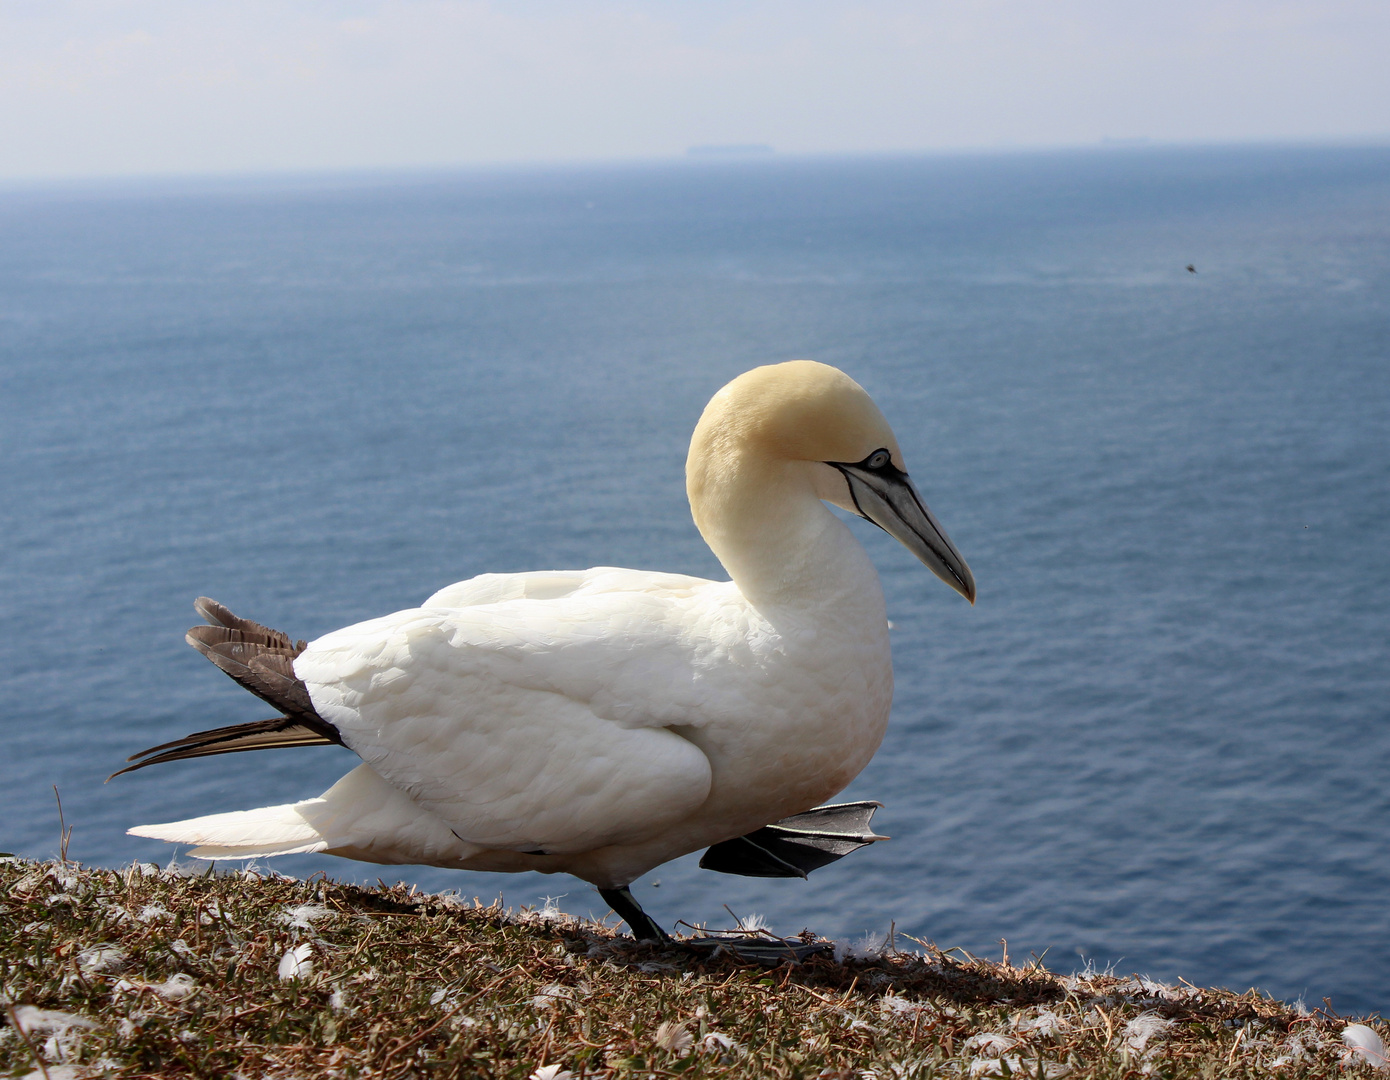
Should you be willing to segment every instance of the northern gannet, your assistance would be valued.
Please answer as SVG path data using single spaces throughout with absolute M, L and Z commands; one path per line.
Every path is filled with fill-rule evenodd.
M 197 846 L 189 854 L 205 860 L 322 852 L 370 862 L 510 872 L 566 872 L 590 882 L 640 939 L 667 937 L 631 896 L 629 883 L 663 862 L 706 847 L 705 867 L 758 876 L 800 876 L 875 838 L 867 826 L 876 802 L 820 807 L 862 771 L 879 746 L 890 714 L 892 671 L 884 596 L 868 555 L 826 502 L 879 524 L 973 605 L 976 589 L 970 570 L 910 481 L 893 431 L 868 394 L 841 370 L 807 360 L 749 370 L 715 393 L 694 430 L 685 470 L 694 523 L 732 579 L 723 582 L 667 573 L 611 568 L 484 575 L 443 588 L 418 607 L 349 626 L 307 643 L 241 618 L 205 597 L 195 605 L 208 624 L 189 631 L 188 642 L 281 714 L 274 719 L 203 732 L 132 755 L 133 768 L 176 759 L 266 748 L 342 743 L 363 761 L 318 799 L 133 828 L 130 834 Z

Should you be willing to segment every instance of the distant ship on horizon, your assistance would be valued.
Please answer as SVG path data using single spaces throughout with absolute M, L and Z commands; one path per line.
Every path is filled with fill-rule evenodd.
M 763 143 L 742 143 L 740 144 L 706 144 L 690 146 L 687 150 L 687 156 L 750 156 L 771 154 L 776 153 L 771 145 Z

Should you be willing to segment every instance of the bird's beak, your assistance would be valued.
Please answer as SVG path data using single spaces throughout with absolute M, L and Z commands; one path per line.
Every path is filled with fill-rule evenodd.
M 827 462 L 846 476 L 854 506 L 859 515 L 879 526 L 903 544 L 942 580 L 962 595 L 973 605 L 976 597 L 976 586 L 970 569 L 915 488 L 909 477 L 890 462 L 877 468 L 870 468 L 867 463 L 876 457 L 872 455 L 862 463 Z

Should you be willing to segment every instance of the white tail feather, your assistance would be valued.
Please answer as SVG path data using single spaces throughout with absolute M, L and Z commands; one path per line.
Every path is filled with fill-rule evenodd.
M 217 814 L 173 823 L 138 826 L 127 831 L 134 835 L 196 846 L 187 854 L 200 859 L 237 859 L 320 852 L 366 861 L 389 864 L 459 865 L 485 849 L 460 840 L 445 823 L 430 814 L 364 764 L 347 774 L 320 797 L 293 804 Z
M 311 826 L 298 811 L 298 803 L 217 814 L 166 824 L 138 826 L 128 830 L 129 834 L 183 844 L 197 845 L 187 854 L 204 859 L 248 858 L 324 851 L 328 846 L 328 840 Z

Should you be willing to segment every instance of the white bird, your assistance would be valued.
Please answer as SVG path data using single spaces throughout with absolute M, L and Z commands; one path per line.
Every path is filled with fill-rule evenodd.
M 191 629 L 187 639 L 227 673 L 283 713 L 276 719 L 204 732 L 133 755 L 137 765 L 260 748 L 340 743 L 364 760 L 318 799 L 130 829 L 134 835 L 198 845 L 190 854 L 207 859 L 322 852 L 366 861 L 509 872 L 567 872 L 592 883 L 639 938 L 666 938 L 627 889 L 634 879 L 665 861 L 708 846 L 703 867 L 756 876 L 799 876 L 877 838 L 867 828 L 876 802 L 819 807 L 857 776 L 881 744 L 891 707 L 892 673 L 884 597 L 870 558 L 827 502 L 879 524 L 973 605 L 976 589 L 970 570 L 910 482 L 894 434 L 869 395 L 842 371 L 815 362 L 795 361 L 747 371 L 713 396 L 695 429 L 685 469 L 694 522 L 732 579 L 722 582 L 666 573 L 611 568 L 484 575 L 448 586 L 417 607 L 346 627 L 305 645 L 201 598 L 196 607 L 210 625 Z

